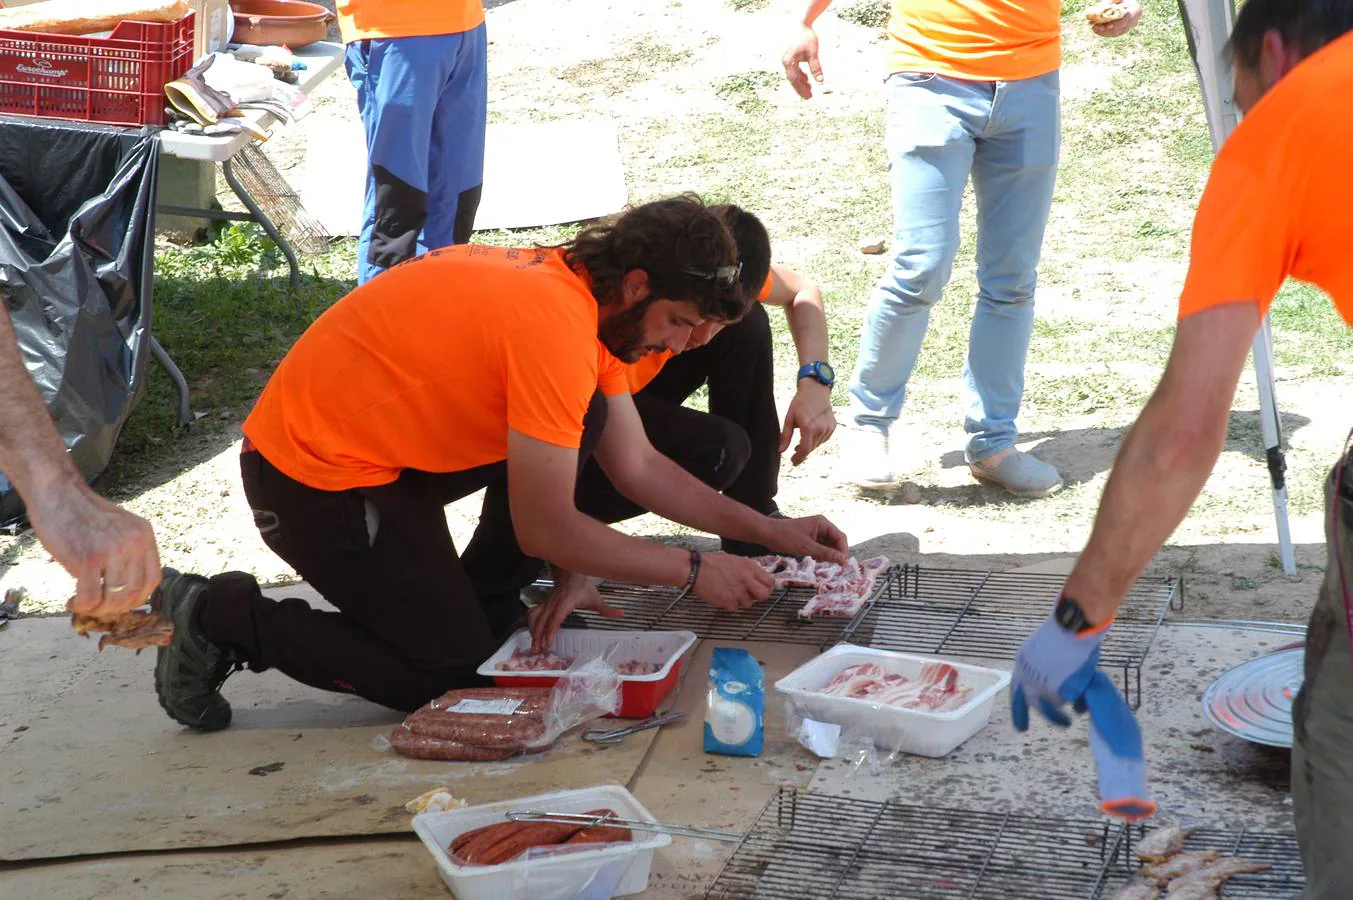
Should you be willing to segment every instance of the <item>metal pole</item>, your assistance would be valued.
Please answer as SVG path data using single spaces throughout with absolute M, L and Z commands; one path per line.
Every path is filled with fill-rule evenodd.
M 1233 0 L 1178 0 L 1202 94 L 1215 152 L 1238 124 L 1240 113 L 1234 101 L 1230 66 L 1223 52 L 1234 20 Z M 1282 446 L 1281 420 L 1276 405 L 1270 320 L 1266 314 L 1253 341 L 1252 350 L 1259 396 L 1261 427 L 1272 491 L 1279 546 L 1279 556 L 1283 571 L 1290 576 L 1297 573 L 1288 518 L 1285 479 L 1286 464 Z

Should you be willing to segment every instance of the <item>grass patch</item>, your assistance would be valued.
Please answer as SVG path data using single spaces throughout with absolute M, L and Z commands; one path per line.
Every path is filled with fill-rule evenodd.
M 891 0 L 857 0 L 840 9 L 837 13 L 838 17 L 848 22 L 864 27 L 881 29 L 885 27 L 891 12 Z
M 741 12 L 752 12 L 764 9 L 769 5 L 769 0 L 727 0 L 729 6 L 736 11 Z
M 618 55 L 576 64 L 562 69 L 558 74 L 559 78 L 577 87 L 598 91 L 607 96 L 614 96 L 655 77 L 655 73 L 681 67 L 692 58 L 693 50 L 675 47 L 649 38 L 641 38 L 633 43 L 626 51 Z
M 767 105 L 760 95 L 761 91 L 775 87 L 783 77 L 775 72 L 763 70 L 753 70 L 747 72 L 730 75 L 716 82 L 714 89 L 716 96 L 731 102 L 744 113 L 757 113 L 765 110 Z
M 343 242 L 323 255 L 306 259 L 301 290 L 294 296 L 289 289 L 285 264 L 276 247 L 251 223 L 231 225 L 219 231 L 213 241 L 198 246 L 161 248 L 156 255 L 154 334 L 188 380 L 192 410 L 204 414 L 192 428 L 196 437 L 211 436 L 233 427 L 252 404 L 274 366 L 311 322 L 355 285 L 354 242 Z M 177 392 L 167 375 L 152 361 L 149 368 L 146 390 L 123 429 L 106 478 L 114 482 L 137 475 L 175 452 L 172 448 L 188 438 L 177 427 Z

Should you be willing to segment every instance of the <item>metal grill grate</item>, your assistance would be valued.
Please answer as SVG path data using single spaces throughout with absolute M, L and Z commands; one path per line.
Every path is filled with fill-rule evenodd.
M 651 588 L 604 583 L 598 588 L 610 604 L 626 611 L 623 618 L 609 619 L 585 613 L 591 628 L 692 631 L 703 638 L 722 640 L 760 640 L 828 647 L 845 640 L 880 649 L 923 654 L 1012 660 L 1021 644 L 1046 617 L 1052 600 L 1065 583 L 1063 575 L 934 569 L 895 564 L 881 579 L 875 595 L 853 621 L 822 620 L 809 623 L 798 619 L 796 613 L 812 596 L 811 589 L 778 590 L 766 603 L 735 613 L 724 612 L 670 588 Z M 1178 579 L 1159 577 L 1140 579 L 1128 595 L 1102 648 L 1102 666 L 1121 671 L 1123 691 L 1134 707 L 1140 704 L 1142 665 L 1168 607 L 1182 608 L 1182 593 Z
M 807 898 L 817 900 L 874 900 L 878 898 L 993 900 L 1036 897 L 1045 900 L 1108 900 L 1135 868 L 1127 864 L 1130 827 L 1097 819 L 1054 819 L 1015 814 L 923 808 L 855 798 L 817 795 L 785 787 L 767 804 L 704 896 L 717 900 L 767 900 Z M 1211 832 L 1197 835 L 1189 845 L 1213 846 L 1275 867 L 1268 873 L 1236 877 L 1227 883 L 1223 898 L 1296 898 L 1303 882 L 1294 839 L 1284 835 Z

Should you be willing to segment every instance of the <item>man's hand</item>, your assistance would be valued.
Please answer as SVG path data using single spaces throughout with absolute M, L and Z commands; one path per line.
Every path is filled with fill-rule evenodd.
M 1015 731 L 1027 731 L 1029 724 L 1029 706 L 1031 701 L 1052 724 L 1065 728 L 1072 723 L 1062 707 L 1070 702 L 1077 713 L 1091 713 L 1091 747 L 1097 768 L 1102 812 L 1132 821 L 1149 818 L 1157 809 L 1148 794 L 1140 730 L 1132 713 L 1113 682 L 1097 668 L 1105 626 L 1086 633 L 1072 633 L 1050 615 L 1019 649 L 1012 678 L 1011 711 Z
M 98 496 L 82 482 L 70 482 L 51 489 L 32 492 L 35 502 L 28 505 L 30 523 L 44 547 L 77 581 L 77 590 L 67 607 L 72 612 L 108 619 L 145 603 L 160 581 L 161 569 L 153 531 L 149 523 Z
M 823 73 L 819 58 L 818 38 L 813 28 L 804 26 L 801 31 L 798 40 L 782 57 L 782 61 L 788 81 L 799 96 L 804 99 L 810 99 L 812 95 L 812 87 L 807 74 L 811 72 L 813 80 L 819 84 L 823 83 Z M 806 62 L 808 72 L 802 69 Z
M 1126 34 L 1138 23 L 1142 14 L 1142 8 L 1138 0 L 1108 0 L 1104 3 L 1087 11 L 1086 16 L 1092 24 L 1092 30 L 1101 37 L 1117 37 Z
M 775 530 L 771 540 L 766 543 L 768 547 L 778 553 L 799 558 L 806 556 L 845 565 L 849 558 L 849 546 L 846 535 L 822 515 L 800 518 L 773 519 Z
M 779 452 L 783 454 L 789 448 L 795 428 L 800 432 L 800 439 L 790 462 L 796 466 L 802 463 L 808 455 L 827 440 L 835 430 L 837 424 L 830 401 L 830 388 L 811 379 L 801 379 L 796 393 L 787 410 L 780 440 Z
M 712 606 L 732 611 L 755 605 L 768 599 L 774 585 L 773 579 L 760 565 L 749 559 L 724 553 L 702 554 L 700 569 L 693 590 L 694 594 Z
M 562 623 L 566 617 L 576 610 L 591 610 L 609 618 L 623 617 L 623 611 L 608 605 L 591 582 L 585 578 L 580 577 L 558 583 L 544 603 L 539 604 L 528 611 L 528 628 L 532 638 L 531 652 L 537 654 L 550 652 Z

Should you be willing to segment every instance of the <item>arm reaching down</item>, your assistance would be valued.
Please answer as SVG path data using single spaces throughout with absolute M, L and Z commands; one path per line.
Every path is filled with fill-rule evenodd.
M 577 511 L 574 499 L 578 461 L 577 451 L 540 441 L 515 431 L 508 431 L 508 493 L 514 529 L 523 552 L 574 573 L 639 584 L 685 587 L 693 567 L 690 551 L 625 535 Z M 693 590 L 696 595 L 719 608 L 738 609 L 767 599 L 774 582 L 756 563 L 723 554 L 707 554 L 701 559 Z M 613 430 L 608 422 L 606 435 Z
M 831 4 L 831 0 L 810 0 L 801 22 L 797 40 L 784 55 L 782 61 L 789 83 L 800 97 L 808 100 L 812 95 L 812 85 L 809 80 L 810 72 L 814 82 L 820 85 L 823 81 L 823 73 L 818 54 L 818 39 L 813 27 L 816 20 Z M 805 64 L 808 71 L 804 71 Z
M 1260 320 L 1257 302 L 1241 302 L 1212 307 L 1179 320 L 1172 352 L 1161 382 L 1122 444 L 1106 485 L 1091 536 L 1066 584 L 1065 594 L 1076 599 L 1092 623 L 1100 624 L 1113 617 L 1131 585 L 1186 515 L 1216 464 L 1226 433 L 1232 400 Z
M 12 481 L 26 505 L 30 522 L 42 545 L 77 581 L 76 594 L 68 606 L 72 612 L 110 619 L 145 602 L 160 581 L 160 565 L 153 531 L 148 522 L 123 510 L 91 491 L 75 468 L 33 382 L 22 361 L 7 310 L 0 310 L 0 383 L 6 387 L 0 394 L 0 468 Z
M 643 425 L 629 393 L 608 398 L 607 424 L 596 452 L 597 461 L 615 486 L 624 496 L 650 511 L 675 522 L 713 534 L 765 545 L 780 553 L 842 563 L 848 559 L 848 544 L 843 533 L 823 517 L 784 519 L 767 517 L 715 491 L 654 449 L 644 432 Z
M 783 307 L 801 366 L 814 362 L 829 362 L 829 340 L 828 329 L 820 287 L 787 267 L 772 265 L 772 289 L 764 303 Z M 792 442 L 794 430 L 799 430 L 800 440 L 791 459 L 793 465 L 800 465 L 813 450 L 829 439 L 837 424 L 831 404 L 831 388 L 810 376 L 798 379 L 795 395 L 785 414 L 779 450 L 783 454 Z

